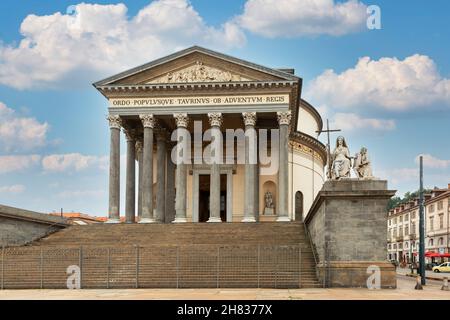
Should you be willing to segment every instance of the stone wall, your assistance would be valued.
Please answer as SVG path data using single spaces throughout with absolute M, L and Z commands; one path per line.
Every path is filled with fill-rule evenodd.
M 0 246 L 21 246 L 50 234 L 68 226 L 66 219 L 49 215 L 11 207 L 0 205 Z
M 395 268 L 386 260 L 387 224 L 387 203 L 389 199 L 395 192 L 387 189 L 387 182 L 382 180 L 366 180 L 346 179 L 338 181 L 327 181 L 316 198 L 305 220 L 307 226 L 317 253 L 318 261 L 317 267 L 319 278 L 329 286 L 358 287 L 365 287 L 368 276 L 367 270 L 368 266 L 374 265 L 379 267 L 381 272 L 381 287 L 396 287 Z

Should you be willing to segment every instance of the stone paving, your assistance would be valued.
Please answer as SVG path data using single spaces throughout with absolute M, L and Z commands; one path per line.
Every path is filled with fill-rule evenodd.
M 139 289 L 69 290 L 0 290 L 0 300 L 11 299 L 53 300 L 57 299 L 68 300 L 78 300 L 82 299 L 93 300 L 99 299 L 104 300 L 152 300 L 156 299 L 173 300 L 268 300 L 389 300 L 418 300 L 429 299 L 450 300 L 450 291 L 441 291 L 442 282 L 429 280 L 423 291 L 414 290 L 415 279 L 398 275 L 398 289 L 369 290 L 361 288 L 303 289 Z

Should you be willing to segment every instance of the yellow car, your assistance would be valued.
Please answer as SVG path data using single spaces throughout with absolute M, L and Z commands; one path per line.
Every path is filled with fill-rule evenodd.
M 447 262 L 443 263 L 438 266 L 433 267 L 432 270 L 432 271 L 437 273 L 440 272 L 450 272 L 450 262 Z

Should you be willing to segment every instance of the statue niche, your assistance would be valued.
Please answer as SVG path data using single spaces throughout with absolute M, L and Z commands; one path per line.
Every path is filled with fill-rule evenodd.
M 267 191 L 264 196 L 265 206 L 263 215 L 274 215 L 274 202 L 272 193 L 269 191 Z

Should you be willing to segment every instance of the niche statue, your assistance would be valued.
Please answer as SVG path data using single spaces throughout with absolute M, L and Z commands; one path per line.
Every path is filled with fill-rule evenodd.
M 271 192 L 269 191 L 267 191 L 264 196 L 265 202 L 264 215 L 273 215 L 274 213 L 274 205 L 273 196 Z

